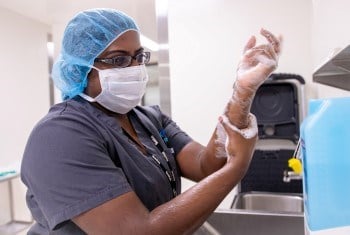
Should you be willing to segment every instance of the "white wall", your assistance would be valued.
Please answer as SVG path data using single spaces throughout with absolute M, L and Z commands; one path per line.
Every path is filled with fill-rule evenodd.
M 344 48 L 350 44 L 350 32 L 349 28 L 350 16 L 349 12 L 350 6 L 350 2 L 347 0 L 312 0 L 314 12 L 313 21 L 313 42 L 312 46 L 313 64 L 313 68 L 318 68 L 333 51 L 338 48 Z M 335 88 L 323 85 L 317 85 L 318 93 L 318 97 L 321 98 L 336 97 L 349 96 L 350 92 Z
M 226 0 L 203 0 L 199 2 L 194 0 L 169 1 L 169 27 L 170 69 L 172 113 L 174 120 L 196 140 L 205 145 L 212 134 L 218 117 L 222 112 L 232 92 L 232 85 L 235 79 L 235 71 L 243 48 L 250 35 L 258 35 L 260 28 L 264 27 L 276 34 L 282 34 L 285 40 L 282 54 L 277 72 L 295 73 L 301 75 L 310 83 L 312 70 L 311 43 L 311 2 L 303 0 L 267 0 L 263 1 L 257 0 L 238 1 Z M 221 207 L 228 207 L 232 201 L 231 193 L 221 205 Z M 309 96 L 314 96 L 313 86 L 308 85 Z M 192 183 L 184 180 L 184 189 L 191 187 Z M 262 36 L 258 36 L 259 42 L 263 42 Z
M 1 135 L 0 148 L 0 169 L 8 167 L 15 168 L 19 165 L 28 136 L 35 123 L 46 113 L 49 107 L 49 101 L 48 64 L 46 43 L 47 39 L 48 26 L 17 14 L 0 7 L 0 27 L 1 31 L 0 44 L 0 50 L 1 80 L 2 88 L 0 94 L 0 98 L 2 105 L 0 121 L 0 131 Z M 26 219 L 27 211 L 24 200 L 25 187 L 16 179 L 15 186 L 16 215 L 17 219 Z M 7 208 L 3 208 L 8 206 L 6 194 L 7 188 L 5 183 L 0 183 L 0 206 L 5 206 L 0 208 L 0 224 L 8 219 L 9 212 Z

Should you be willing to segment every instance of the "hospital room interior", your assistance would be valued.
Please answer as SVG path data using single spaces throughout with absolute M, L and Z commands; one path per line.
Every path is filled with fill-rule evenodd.
M 251 35 L 255 35 L 259 44 L 265 40 L 259 33 L 262 27 L 283 38 L 278 67 L 261 86 L 255 95 L 251 110 L 257 119 L 259 137 L 249 169 L 242 180 L 225 198 L 194 234 L 263 235 L 288 234 L 341 235 L 350 234 L 350 199 L 348 181 L 350 177 L 350 121 L 350 30 L 348 30 L 350 2 L 346 0 L 245 0 L 176 0 L 59 0 L 0 0 L 0 48 L 2 112 L 0 126 L 1 133 L 0 182 L 0 235 L 25 235 L 34 220 L 26 204 L 26 187 L 20 179 L 21 162 L 28 138 L 34 126 L 48 111 L 51 106 L 62 101 L 60 91 L 54 86 L 51 77 L 52 66 L 60 51 L 62 38 L 67 22 L 80 11 L 93 8 L 114 8 L 125 12 L 137 21 L 140 29 L 142 46 L 151 53 L 151 59 L 146 66 L 149 76 L 146 92 L 142 100 L 141 105 L 157 105 L 194 139 L 203 145 L 207 144 L 231 94 L 237 67 L 244 45 Z M 195 183 L 182 177 L 182 192 L 192 187 Z M 297 166 L 291 164 L 291 159 L 296 161 Z

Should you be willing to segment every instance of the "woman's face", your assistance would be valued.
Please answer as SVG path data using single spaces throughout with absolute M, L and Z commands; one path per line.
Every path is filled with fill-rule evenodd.
M 96 58 L 113 58 L 117 56 L 123 55 L 127 55 L 134 56 L 144 50 L 141 46 L 139 34 L 138 32 L 131 30 L 121 35 L 107 48 Z M 91 97 L 95 97 L 101 92 L 101 88 L 98 75 L 98 71 L 96 69 L 92 69 L 88 75 L 88 83 L 84 93 Z M 101 70 L 113 68 L 113 65 L 108 64 L 101 62 L 94 62 L 94 66 Z M 129 66 L 134 66 L 138 65 L 137 61 L 133 59 Z

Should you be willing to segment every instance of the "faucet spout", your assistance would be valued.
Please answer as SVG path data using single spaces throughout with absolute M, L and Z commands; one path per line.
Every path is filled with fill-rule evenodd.
M 285 170 L 284 172 L 283 181 L 287 183 L 291 182 L 291 180 L 302 180 L 302 174 L 295 173 L 294 171 L 289 171 Z

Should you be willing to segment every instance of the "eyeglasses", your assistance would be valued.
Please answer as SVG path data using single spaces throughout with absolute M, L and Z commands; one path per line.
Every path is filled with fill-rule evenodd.
M 147 64 L 149 62 L 150 58 L 150 52 L 143 52 L 134 56 L 126 55 L 121 55 L 111 58 L 97 58 L 93 61 L 96 62 L 100 62 L 108 64 L 113 65 L 117 68 L 122 68 L 127 67 L 131 64 L 133 59 L 137 61 L 139 65 Z

